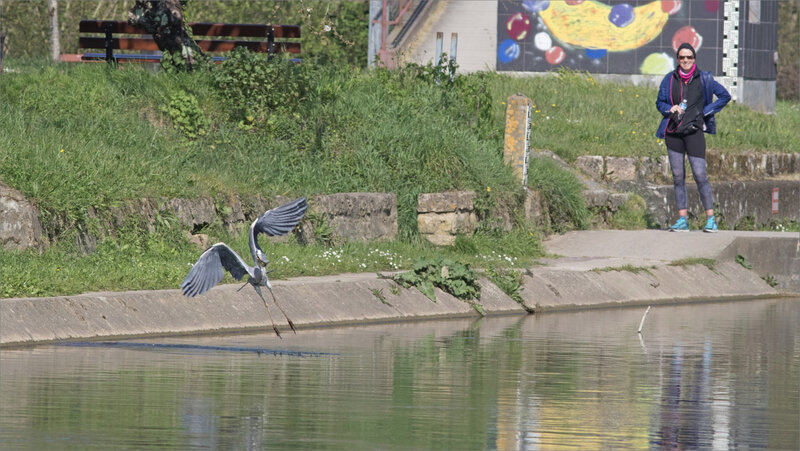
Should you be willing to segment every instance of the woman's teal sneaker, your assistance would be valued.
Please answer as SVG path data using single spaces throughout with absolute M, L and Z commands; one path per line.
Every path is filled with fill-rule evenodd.
M 689 230 L 688 217 L 682 216 L 668 229 L 672 232 L 688 232 Z
M 707 221 L 705 226 L 704 227 L 704 232 L 713 233 L 719 232 L 718 231 L 718 227 L 715 221 L 715 217 L 712 215 L 707 218 Z

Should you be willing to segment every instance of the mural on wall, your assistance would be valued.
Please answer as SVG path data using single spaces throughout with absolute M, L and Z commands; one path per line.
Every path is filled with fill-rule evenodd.
M 545 72 L 561 66 L 596 73 L 663 75 L 676 67 L 675 55 L 677 47 L 684 42 L 692 44 L 697 52 L 698 66 L 717 75 L 721 74 L 724 11 L 722 0 L 629 0 L 622 1 L 577 0 L 498 0 L 497 70 Z

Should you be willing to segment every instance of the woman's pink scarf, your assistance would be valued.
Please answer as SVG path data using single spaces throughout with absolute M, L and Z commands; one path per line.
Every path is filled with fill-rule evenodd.
M 684 83 L 688 83 L 691 79 L 693 75 L 696 68 L 696 64 L 697 63 L 693 64 L 691 69 L 688 73 L 684 73 L 682 69 L 680 69 L 680 67 L 678 72 L 680 76 Z

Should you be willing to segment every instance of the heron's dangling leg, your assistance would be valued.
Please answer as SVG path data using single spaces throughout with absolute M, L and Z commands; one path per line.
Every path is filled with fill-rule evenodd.
M 276 305 L 283 314 L 287 321 L 290 327 L 296 335 L 296 329 L 293 323 L 282 308 L 278 303 L 271 288 L 272 287 L 267 286 L 271 294 Z
M 278 337 L 282 338 L 280 333 L 273 319 L 269 308 L 267 302 L 263 296 L 260 287 L 257 285 L 253 285 L 255 290 L 261 298 L 267 310 L 271 322 L 274 330 Z
M 244 283 L 240 288 L 236 290 L 238 292 L 242 290 L 243 288 L 249 284 L 249 281 L 248 281 Z

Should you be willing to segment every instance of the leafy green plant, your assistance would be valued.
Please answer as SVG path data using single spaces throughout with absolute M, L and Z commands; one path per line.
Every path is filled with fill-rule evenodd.
M 371 289 L 372 294 L 385 305 L 391 306 L 391 303 L 388 302 L 384 294 L 383 293 L 382 289 L 374 288 L 375 289 Z
M 742 254 L 737 254 L 735 258 L 736 263 L 740 264 L 743 267 L 747 269 L 752 269 L 752 264 L 749 263 L 745 256 L 741 255 Z
M 195 96 L 184 91 L 179 91 L 171 96 L 168 106 L 161 109 L 169 115 L 173 122 L 175 128 L 179 130 L 189 139 L 195 139 L 201 136 L 206 135 L 210 122 L 205 116 Z
M 176 74 L 182 72 L 186 72 L 189 68 L 185 59 L 181 56 L 180 52 L 163 52 L 160 64 L 163 71 L 170 74 Z M 192 67 L 192 70 L 199 70 L 211 68 L 211 59 L 208 55 L 202 54 L 195 54 L 195 63 Z
M 524 280 L 522 271 L 502 269 L 503 268 L 488 267 L 487 272 L 489 278 L 494 284 L 515 301 L 523 305 L 524 306 L 523 300 L 521 296 L 522 284 Z
M 779 282 L 776 277 L 770 274 L 768 274 L 762 277 L 761 277 L 770 287 L 774 288 L 778 286 Z
M 310 79 L 306 66 L 294 63 L 283 57 L 269 57 L 263 54 L 252 52 L 242 47 L 237 47 L 220 66 L 213 71 L 213 77 L 217 86 L 221 91 L 223 100 L 232 110 L 238 112 L 233 117 L 247 118 L 249 122 L 265 122 L 271 113 L 277 110 L 294 111 L 299 103 L 305 100 L 309 87 Z
M 477 281 L 477 275 L 469 266 L 449 259 L 441 258 L 421 259 L 414 263 L 413 270 L 397 274 L 392 278 L 399 284 L 407 288 L 412 286 L 416 287 L 428 298 L 436 302 L 434 287 L 438 287 L 444 291 L 462 300 L 477 299 L 480 293 L 480 287 Z
M 307 220 L 312 224 L 314 240 L 325 246 L 329 246 L 333 245 L 335 237 L 334 229 L 323 214 L 320 214 L 313 211 L 310 211 L 305 214 Z

